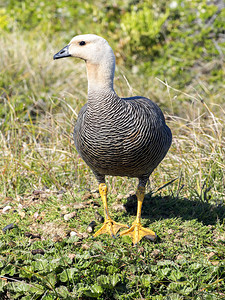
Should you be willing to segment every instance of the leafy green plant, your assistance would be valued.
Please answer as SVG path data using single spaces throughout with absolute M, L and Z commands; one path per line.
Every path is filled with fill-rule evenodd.
M 121 27 L 125 34 L 127 39 L 127 44 L 130 50 L 130 55 L 135 54 L 141 54 L 141 56 L 149 55 L 151 52 L 153 47 L 159 43 L 161 38 L 162 27 L 169 15 L 169 10 L 164 13 L 160 13 L 155 12 L 154 8 L 144 1 L 143 4 L 131 7 L 131 11 L 124 14 L 121 23 Z

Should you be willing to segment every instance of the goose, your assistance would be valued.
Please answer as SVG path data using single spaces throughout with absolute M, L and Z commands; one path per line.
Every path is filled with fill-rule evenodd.
M 150 175 L 163 159 L 167 153 L 171 145 L 172 137 L 171 131 L 165 122 L 164 116 L 158 105 L 147 98 L 141 96 L 137 96 L 126 98 L 119 97 L 114 90 L 113 86 L 115 67 L 115 57 L 112 49 L 105 39 L 94 34 L 85 34 L 73 37 L 70 43 L 53 56 L 54 60 L 69 57 L 74 57 L 84 60 L 86 64 L 88 84 L 88 101 L 80 110 L 74 130 L 74 140 L 77 151 L 81 157 L 93 172 L 99 184 L 99 192 L 103 203 L 104 211 L 104 221 L 103 226 L 93 235 L 96 237 L 101 234 L 108 234 L 113 237 L 120 236 L 130 236 L 134 245 L 135 245 L 145 236 L 154 241 L 157 236 L 155 232 L 142 226 L 141 221 L 141 211 L 145 193 L 145 188 Z M 130 227 L 124 224 L 115 222 L 110 216 L 107 201 L 107 186 L 105 180 L 105 175 L 134 177 L 138 178 L 137 197 L 137 215 L 135 220 Z M 125 229 L 121 232 L 117 233 L 121 228 Z

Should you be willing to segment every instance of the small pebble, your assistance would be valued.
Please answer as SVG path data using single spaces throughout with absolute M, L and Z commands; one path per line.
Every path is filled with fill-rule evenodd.
M 101 223 L 105 222 L 104 221 L 104 217 L 96 210 L 94 215 L 95 215 L 96 220 L 100 222 Z
M 82 234 L 81 232 L 82 235 L 83 240 L 84 239 L 89 237 L 88 233 L 84 232 Z
M 76 236 L 81 240 L 86 238 L 89 237 L 88 233 L 84 232 L 82 232 L 82 233 L 77 231 L 74 229 L 75 230 L 71 230 L 69 233 L 70 238 L 71 237 Z
M 39 217 L 39 213 L 37 212 L 35 212 L 33 216 L 35 220 L 36 219 Z
M 67 221 L 70 219 L 75 217 L 76 216 L 76 212 L 75 211 L 68 214 L 64 215 L 64 220 Z
M 97 207 L 100 206 L 100 205 L 98 201 L 90 200 L 84 203 L 89 206 L 90 205 L 94 207 L 97 206 Z
M 78 236 L 77 232 L 73 231 L 70 232 L 70 237 L 77 236 Z
M 12 207 L 9 205 L 5 206 L 2 210 L 2 213 L 5 214 L 9 211 L 7 210 L 10 210 Z
M 145 235 L 147 236 L 144 236 L 144 238 L 153 242 L 157 240 L 156 239 L 159 237 L 157 235 L 153 236 L 149 235 Z
M 176 235 L 177 238 L 182 238 L 183 237 L 183 233 L 182 232 L 178 232 Z
M 23 219 L 25 216 L 25 212 L 23 211 L 18 211 L 18 215 Z
M 86 204 L 84 203 L 74 203 L 73 206 L 74 209 L 82 209 L 86 208 Z
M 30 252 L 34 255 L 37 254 L 42 254 L 42 255 L 46 252 L 42 249 L 35 249 Z
M 83 241 L 76 241 L 78 242 L 74 242 L 73 245 L 76 246 L 81 246 L 82 242 Z
M 40 239 L 41 237 L 41 235 L 39 234 L 34 234 L 29 232 L 25 232 L 24 236 L 25 234 L 25 236 L 30 238 L 33 239 L 35 238 Z
M 97 222 L 93 221 L 88 225 L 87 230 L 88 233 L 92 233 L 94 230 L 95 225 L 96 227 L 96 223 Z
M 161 253 L 161 251 L 157 249 L 155 249 L 151 254 L 151 256 L 155 258 L 159 257 L 159 256 Z
M 112 209 L 116 211 L 117 212 L 127 212 L 127 211 L 124 205 L 119 203 L 115 203 L 112 205 Z

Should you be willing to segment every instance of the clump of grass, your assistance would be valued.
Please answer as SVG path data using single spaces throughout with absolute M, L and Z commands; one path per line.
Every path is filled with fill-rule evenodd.
M 182 180 L 182 184 L 184 184 L 184 190 L 187 197 L 198 197 L 203 201 L 209 201 L 212 197 L 218 203 L 222 203 L 224 198 L 224 156 L 224 147 L 225 143 L 224 136 L 224 120 L 223 116 L 224 112 L 223 108 L 215 103 L 208 103 L 203 100 L 199 94 L 195 95 L 187 94 L 177 90 L 167 85 L 168 89 L 175 93 L 174 101 L 176 101 L 178 95 L 187 97 L 193 101 L 189 105 L 189 109 L 186 105 L 186 117 L 172 116 L 168 116 L 173 132 L 173 143 L 172 148 L 167 157 L 167 162 L 165 165 L 177 170 L 179 169 Z

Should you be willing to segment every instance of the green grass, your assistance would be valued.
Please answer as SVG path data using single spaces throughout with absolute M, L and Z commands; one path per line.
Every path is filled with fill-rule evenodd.
M 65 35 L 56 23 L 51 24 L 55 29 L 46 27 L 45 15 L 40 22 L 32 18 L 32 28 L 24 28 L 29 10 L 14 23 L 12 12 L 21 6 L 18 2 L 10 13 L 0 9 L 0 17 L 6 15 L 11 18 L 5 18 L 5 29 L 1 24 L 0 88 L 0 229 L 12 223 L 14 228 L 5 232 L 0 230 L 0 298 L 5 299 L 150 299 L 223 299 L 225 295 L 225 228 L 224 223 L 225 175 L 225 130 L 224 81 L 222 77 L 222 50 L 219 14 L 216 20 L 214 43 L 217 47 L 212 49 L 207 38 L 201 45 L 204 57 L 196 58 L 197 47 L 191 50 L 193 38 L 191 32 L 186 32 L 188 14 L 175 18 L 173 12 L 165 24 L 172 32 L 161 30 L 167 37 L 163 43 L 151 41 L 154 49 L 167 46 L 171 39 L 171 56 L 167 65 L 166 58 L 169 53 L 160 54 L 156 51 L 151 71 L 144 72 L 146 56 L 140 58 L 139 73 L 133 72 L 127 67 L 136 58 L 134 53 L 123 62 L 124 53 L 130 49 L 124 43 L 124 35 L 120 33 L 115 13 L 119 7 L 108 8 L 101 3 L 103 10 L 101 14 L 103 33 L 114 47 L 118 63 L 115 80 L 115 89 L 120 96 L 144 95 L 159 104 L 173 133 L 173 143 L 166 157 L 150 178 L 142 212 L 142 223 L 156 232 L 159 237 L 155 244 L 144 238 L 137 247 L 132 247 L 130 237 L 113 239 L 106 235 L 94 239 L 86 233 L 87 225 L 94 219 L 96 209 L 103 215 L 102 201 L 89 191 L 97 190 L 98 184 L 91 171 L 76 153 L 72 138 L 73 128 L 79 111 L 87 98 L 87 82 L 84 62 L 72 59 L 53 61 L 52 56 L 70 40 L 70 28 Z M 136 199 L 127 196 L 137 189 L 137 179 L 107 177 L 109 191 L 109 208 L 112 216 L 116 221 L 130 225 L 136 217 Z M 188 68 L 176 75 L 182 61 L 174 62 L 173 50 L 185 51 L 187 35 L 190 40 L 190 48 L 183 57 Z M 89 201 L 84 209 L 76 209 L 76 218 L 64 221 L 64 214 L 74 211 L 73 204 Z M 201 18 L 211 19 L 215 6 L 205 10 L 202 3 Z M 118 212 L 113 209 L 115 201 L 121 203 L 126 207 L 126 212 Z M 128 25 L 130 9 L 124 4 L 122 13 Z M 81 33 L 86 20 L 84 13 L 79 21 Z M 184 45 L 176 44 L 176 35 L 183 37 Z M 190 31 L 201 25 L 190 20 Z M 114 35 L 107 34 L 107 21 Z M 205 37 L 212 33 L 200 31 L 199 35 Z M 93 8 L 89 2 L 85 9 L 91 12 Z M 162 76 L 162 66 L 167 69 L 166 76 Z M 77 231 L 77 236 L 70 237 L 70 231 Z M 51 5 L 43 13 L 52 13 Z M 102 29 L 95 24 L 96 33 Z M 4 214 L 5 206 L 12 207 Z M 91 23 L 85 27 L 91 32 Z M 168 75 L 171 70 L 176 70 L 172 76 Z M 97 222 L 96 230 L 102 225 Z M 139 43 L 136 50 L 139 55 Z M 69 23 L 69 18 L 62 16 Z M 117 194 L 122 194 L 119 201 Z M 23 30 L 19 30 L 19 23 Z
M 77 210 L 77 216 L 66 223 L 61 215 L 72 210 L 73 201 L 81 201 L 82 193 L 76 192 L 76 199 L 72 199 L 68 193 L 61 194 L 46 190 L 45 194 L 27 195 L 10 201 L 13 212 L 2 215 L 2 226 L 15 222 L 15 228 L 6 232 L 0 244 L 1 254 L 1 287 L 2 295 L 8 295 L 10 299 L 84 299 L 94 298 L 103 299 L 163 299 L 167 297 L 171 299 L 222 299 L 224 295 L 224 229 L 222 223 L 225 208 L 219 208 L 202 202 L 169 196 L 167 197 L 147 195 L 143 207 L 143 225 L 150 227 L 156 231 L 160 239 L 155 243 L 143 239 L 137 247 L 132 247 L 130 239 L 126 237 L 114 239 L 108 236 L 102 236 L 95 239 L 91 238 L 69 237 L 68 232 L 75 230 L 82 234 L 93 219 L 96 208 L 90 206 L 84 209 Z M 115 220 L 130 224 L 134 218 L 136 204 L 128 206 L 127 213 L 112 213 Z M 39 238 L 28 238 L 26 231 L 41 234 Z M 43 254 L 33 254 L 32 250 L 43 249 Z M 109 199 L 110 207 L 115 200 L 115 196 Z M 39 219 L 34 219 L 34 212 L 39 212 Z M 102 208 L 98 208 L 99 213 L 103 213 Z M 24 205 L 19 208 L 18 203 Z

